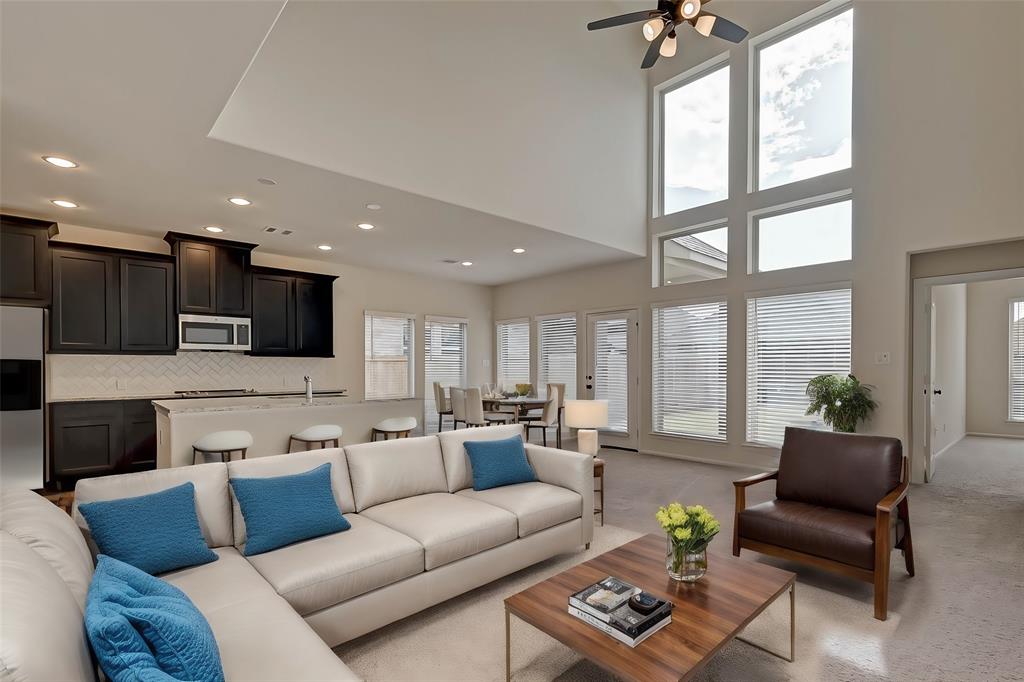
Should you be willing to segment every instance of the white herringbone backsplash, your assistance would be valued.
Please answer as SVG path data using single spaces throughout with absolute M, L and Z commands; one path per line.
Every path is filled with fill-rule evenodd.
M 347 388 L 336 383 L 331 359 L 309 358 L 276 358 L 254 357 L 238 353 L 197 351 L 179 353 L 175 355 L 47 355 L 48 398 L 52 400 L 58 399 L 167 394 L 182 390 L 251 389 L 266 391 L 304 389 L 304 375 L 311 375 L 316 389 L 330 389 Z

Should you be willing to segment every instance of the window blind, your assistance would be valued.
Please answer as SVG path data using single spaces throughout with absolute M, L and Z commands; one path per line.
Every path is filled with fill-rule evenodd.
M 1024 421 L 1024 299 L 1010 302 L 1010 337 L 1009 341 L 1010 353 L 1010 378 L 1009 419 L 1017 421 Z
M 834 290 L 753 298 L 747 300 L 747 413 L 746 438 L 750 442 L 772 445 L 781 445 L 786 425 L 825 430 L 826 426 L 817 415 L 806 416 L 805 411 L 809 403 L 805 393 L 806 384 L 811 378 L 823 374 L 849 374 L 851 364 L 851 289 Z
M 544 389 L 548 383 L 565 383 L 565 399 L 574 399 L 576 394 L 576 371 L 577 357 L 576 353 L 577 323 L 575 315 L 542 318 L 537 321 L 538 345 L 538 389 Z
M 414 396 L 414 387 L 412 355 L 414 332 L 414 319 L 410 315 L 365 312 L 364 317 L 365 388 L 364 393 L 366 400 L 410 398 Z
M 653 309 L 652 354 L 652 408 L 653 430 L 658 433 L 705 438 L 724 441 L 726 436 L 727 310 L 725 301 L 698 304 L 658 307 Z
M 594 399 L 609 401 L 608 430 L 622 432 L 629 432 L 629 376 L 628 347 L 629 319 L 616 319 L 598 320 L 594 322 Z
M 497 335 L 497 357 L 496 380 L 498 385 L 502 387 L 511 387 L 518 383 L 530 383 L 530 325 L 528 321 L 519 321 L 501 322 L 496 325 Z
M 425 413 L 425 433 L 435 433 L 437 429 L 437 409 L 433 387 L 434 383 L 439 382 L 445 388 L 453 386 L 461 387 L 466 384 L 466 366 L 467 323 L 463 321 L 426 317 L 424 329 Z

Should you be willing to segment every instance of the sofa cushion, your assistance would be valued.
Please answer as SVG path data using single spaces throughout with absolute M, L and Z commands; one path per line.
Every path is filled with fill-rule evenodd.
M 100 552 L 151 574 L 156 574 L 183 567 L 215 561 L 217 557 L 206 544 L 196 516 L 194 486 L 190 481 L 166 490 L 141 496 L 87 503 L 79 506 L 79 511 L 87 521 L 91 535 Z
M 81 532 L 69 515 L 45 498 L 27 489 L 8 488 L 0 492 L 0 527 L 35 551 L 52 566 L 71 591 L 83 612 L 93 569 L 92 556 Z
M 746 508 L 740 514 L 738 520 L 740 537 L 786 548 L 870 570 L 874 567 L 875 516 L 863 514 L 792 501 L 777 499 Z M 900 521 L 890 534 L 894 544 L 902 538 L 903 526 Z
M 233 540 L 230 498 L 228 488 L 227 466 L 222 463 L 205 464 L 83 479 L 76 483 L 73 518 L 91 542 L 88 527 L 78 508 L 81 504 L 97 501 L 134 497 L 164 490 L 189 481 L 195 485 L 195 506 L 203 536 L 210 547 L 230 546 Z
M 72 592 L 54 568 L 38 553 L 6 531 L 0 531 L 0 644 L 0 679 L 26 681 L 59 680 L 70 682 L 95 682 L 95 672 L 82 620 L 83 612 Z
M 351 523 L 351 530 L 313 539 L 249 558 L 250 563 L 299 614 L 303 616 L 422 572 L 424 568 L 424 549 L 418 542 L 392 529 L 356 514 L 346 516 Z
M 506 510 L 516 515 L 518 522 L 518 537 L 524 537 L 541 530 L 581 517 L 583 509 L 583 499 L 581 495 L 565 488 L 541 482 L 528 482 L 479 491 L 471 489 L 459 491 L 458 495 L 481 501 Z
M 213 549 L 218 556 L 218 560 L 208 564 L 173 571 L 159 576 L 164 580 L 182 590 L 204 614 L 219 609 L 235 604 L 260 595 L 267 596 L 276 594 L 273 588 L 239 552 L 232 547 Z
M 351 526 L 342 515 L 332 492 L 331 463 L 327 462 L 303 473 L 261 478 L 229 478 L 233 493 L 246 520 L 247 536 L 244 553 L 248 556 L 269 551 L 304 540 L 348 530 Z
M 363 515 L 415 539 L 425 550 L 425 569 L 429 570 L 517 539 L 517 519 L 512 513 L 494 506 L 463 496 L 446 493 L 432 493 L 396 500 L 364 510 Z
M 466 440 L 474 441 L 497 440 L 508 438 L 517 435 L 522 436 L 525 428 L 520 424 L 510 424 L 454 430 L 440 433 L 436 436 L 440 443 L 449 493 L 473 487 L 473 483 L 470 462 L 463 444 Z
M 324 449 L 298 452 L 282 455 L 230 461 L 227 465 L 229 478 L 259 478 L 285 475 L 305 472 L 327 462 L 331 463 L 331 477 L 333 494 L 341 513 L 350 513 L 355 511 L 347 462 L 344 452 L 341 448 Z M 246 541 L 246 530 L 244 518 L 232 491 L 232 516 L 235 547 L 242 549 Z
M 85 615 L 86 628 L 102 668 L 109 678 L 129 682 L 148 678 L 154 658 L 158 669 L 173 679 L 223 681 L 224 675 L 216 642 L 212 631 L 201 613 L 182 591 L 170 584 L 126 563 L 101 554 L 90 587 Z M 143 638 L 141 644 L 136 634 Z
M 415 438 L 404 438 L 346 446 L 344 450 L 348 461 L 356 509 L 360 511 L 378 504 L 429 493 L 446 492 L 447 486 L 439 442 L 433 435 Z

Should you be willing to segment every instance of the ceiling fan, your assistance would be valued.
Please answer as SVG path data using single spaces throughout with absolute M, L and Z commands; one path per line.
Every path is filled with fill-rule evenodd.
M 643 35 L 651 44 L 644 57 L 641 68 L 646 69 L 652 67 L 660 56 L 673 57 L 677 52 L 676 28 L 686 23 L 690 24 L 698 33 L 706 37 L 713 35 L 738 44 L 748 35 L 748 31 L 729 20 L 702 10 L 712 0 L 658 0 L 658 5 L 656 9 L 633 12 L 592 22 L 587 27 L 590 31 L 634 23 L 643 22 Z

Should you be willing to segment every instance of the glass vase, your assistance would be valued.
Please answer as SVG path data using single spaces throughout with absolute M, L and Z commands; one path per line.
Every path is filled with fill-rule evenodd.
M 695 582 L 705 575 L 707 568 L 707 558 L 706 545 L 699 549 L 688 549 L 676 545 L 669 536 L 667 542 L 666 570 L 672 579 L 683 582 Z

